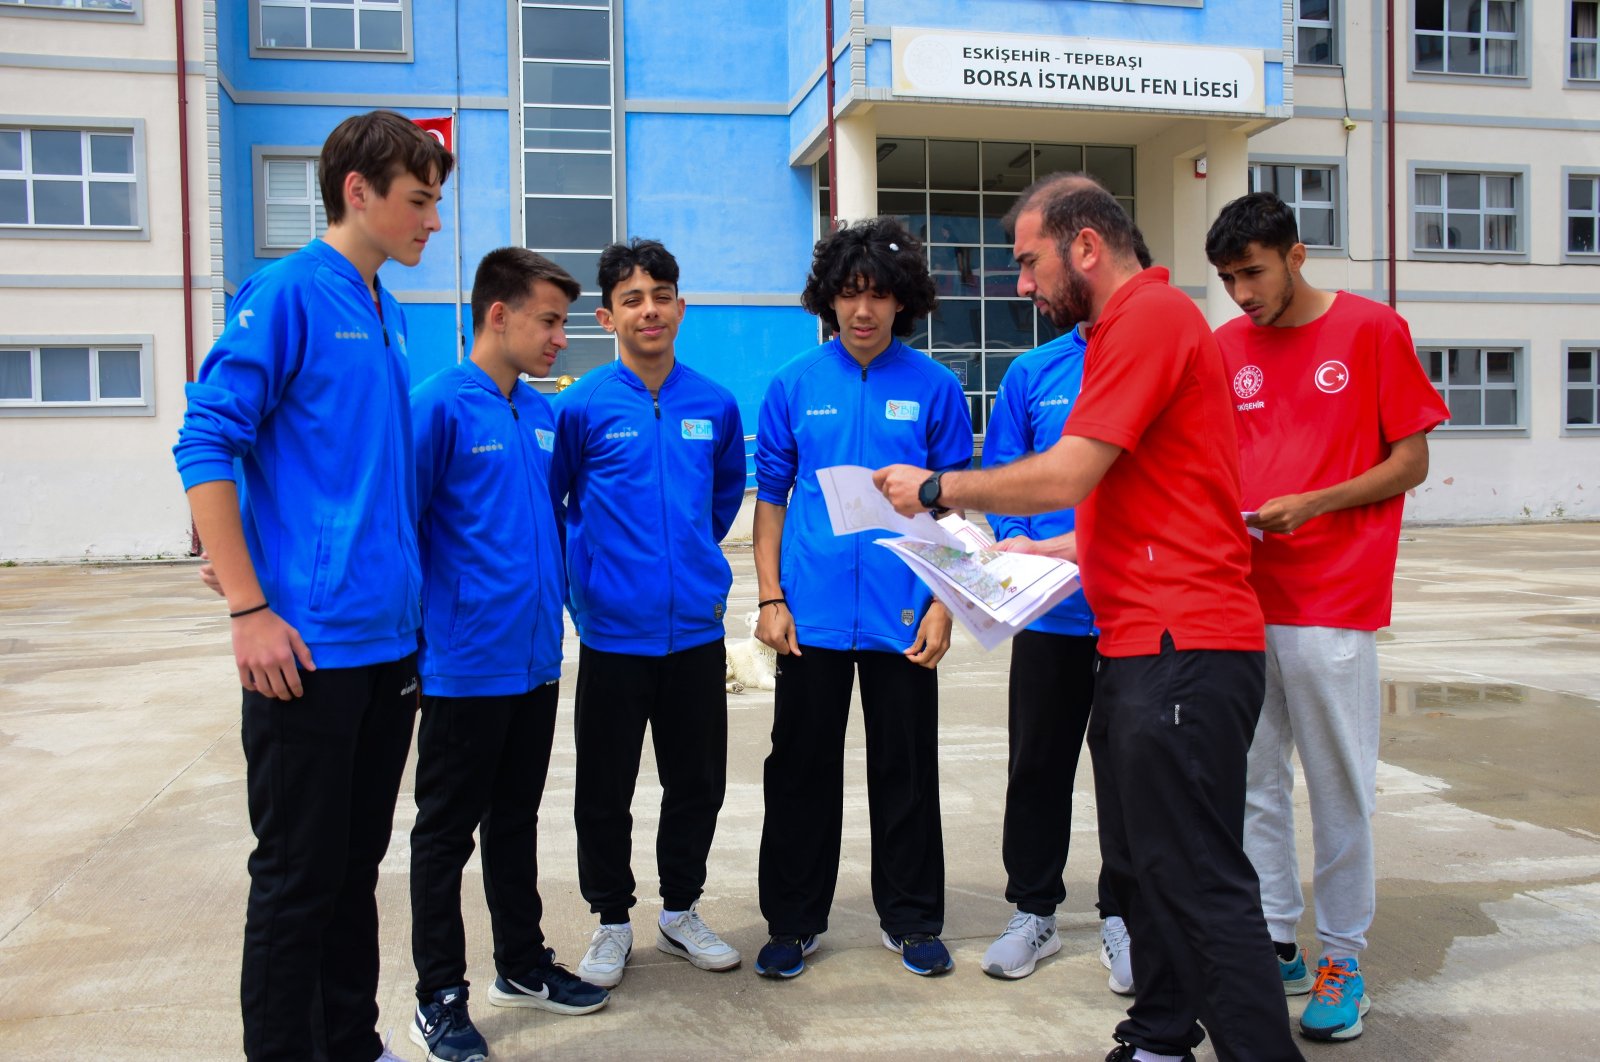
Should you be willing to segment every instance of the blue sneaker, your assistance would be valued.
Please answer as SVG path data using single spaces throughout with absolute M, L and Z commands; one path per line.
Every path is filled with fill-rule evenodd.
M 436 991 L 429 1002 L 419 1003 L 409 1033 L 411 1040 L 426 1050 L 428 1062 L 486 1062 L 488 1055 L 487 1043 L 471 1022 L 467 1006 L 467 986 L 462 985 Z
M 886 948 L 901 955 L 903 965 L 910 971 L 921 976 L 933 976 L 947 972 L 953 968 L 953 961 L 947 949 L 937 936 L 924 933 L 913 933 L 897 937 L 883 931 L 882 942 Z
M 1324 1041 L 1338 1041 L 1354 1039 L 1362 1033 L 1362 1016 L 1370 1009 L 1370 1001 L 1364 994 L 1364 983 L 1356 958 L 1331 959 L 1325 955 L 1317 967 L 1312 996 L 1300 1020 L 1301 1035 L 1309 1039 Z
M 760 950 L 755 963 L 756 974 L 766 977 L 786 979 L 795 977 L 803 973 L 806 967 L 804 959 L 818 949 L 819 941 L 816 933 L 803 937 L 772 936 Z
M 1304 959 L 1303 951 L 1297 947 L 1293 959 L 1288 961 L 1278 956 L 1279 969 L 1286 997 L 1304 995 L 1311 991 L 1314 977 L 1308 972 Z
M 499 976 L 489 990 L 490 1003 L 497 1006 L 535 1008 L 568 1015 L 588 1014 L 605 1006 L 609 998 L 607 990 L 584 981 L 554 962 L 554 950 L 546 949 L 544 964 L 523 976 L 513 977 Z

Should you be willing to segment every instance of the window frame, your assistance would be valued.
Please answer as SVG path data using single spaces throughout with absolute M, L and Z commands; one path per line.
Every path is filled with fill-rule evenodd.
M 1565 60 L 1563 71 L 1565 87 L 1583 90 L 1593 90 L 1600 89 L 1600 25 L 1597 25 L 1596 38 L 1577 38 L 1572 35 L 1572 23 L 1573 9 L 1578 0 L 1568 0 L 1566 7 L 1563 37 Z M 1586 78 L 1578 78 L 1573 75 L 1572 48 L 1575 43 L 1595 43 L 1597 55 L 1597 76 Z M 1597 23 L 1600 23 L 1600 3 L 1597 3 Z
M 0 418 L 75 417 L 148 417 L 156 414 L 153 362 L 154 336 L 150 334 L 34 335 L 0 335 L 0 349 L 29 349 L 32 355 L 34 393 L 39 393 L 40 348 L 67 347 L 88 347 L 90 351 L 90 377 L 91 397 L 98 389 L 98 357 L 102 350 L 138 350 L 141 398 L 137 399 L 96 399 L 67 402 L 46 402 L 39 398 L 21 399 L 0 399 Z
M 1600 436 L 1600 340 L 1576 341 L 1563 341 L 1561 348 L 1560 374 L 1559 383 L 1561 390 L 1561 432 L 1562 436 L 1583 437 Z M 1569 389 L 1573 386 L 1567 375 L 1570 370 L 1569 357 L 1572 352 L 1588 352 L 1593 356 L 1591 374 L 1596 378 L 1589 382 L 1588 387 L 1593 393 L 1596 413 L 1595 423 L 1575 425 L 1569 422 L 1569 411 L 1568 407 Z
M 1442 421 L 1433 431 L 1452 437 L 1527 437 L 1531 436 L 1530 407 L 1531 392 L 1529 341 L 1524 339 L 1442 338 L 1415 339 L 1414 347 L 1425 374 L 1438 394 L 1438 386 L 1433 383 L 1426 355 L 1433 352 L 1447 353 L 1451 349 L 1472 349 L 1484 354 L 1495 352 L 1510 352 L 1514 359 L 1513 365 L 1516 420 L 1514 425 L 1454 425 Z M 1503 386 L 1488 387 L 1486 379 L 1476 384 L 1457 385 L 1459 389 L 1477 391 L 1480 395 L 1487 390 L 1508 390 Z M 1450 385 L 1446 382 L 1441 397 L 1447 408 Z
M 1306 169 L 1323 169 L 1332 171 L 1332 178 L 1335 183 L 1333 205 L 1337 245 L 1305 245 L 1309 257 L 1330 257 L 1345 258 L 1348 252 L 1348 197 L 1345 159 L 1335 156 L 1311 156 L 1264 154 L 1250 154 L 1247 163 L 1247 182 L 1252 181 L 1249 170 L 1258 166 L 1291 166 L 1297 170 L 1297 197 L 1300 182 L 1299 171 Z M 1296 213 L 1297 227 L 1299 223 L 1299 199 L 1292 206 Z
M 1529 206 L 1528 208 L 1531 166 L 1476 162 L 1455 162 L 1411 159 L 1408 163 L 1407 240 L 1410 259 L 1414 261 L 1467 261 L 1491 263 L 1526 262 L 1530 260 Z M 1472 250 L 1419 247 L 1416 236 L 1417 194 L 1417 178 L 1419 174 L 1447 175 L 1451 173 L 1470 174 L 1480 176 L 1512 176 L 1517 179 L 1518 203 L 1516 210 L 1518 246 L 1516 250 Z M 1485 208 L 1480 205 L 1476 212 L 1482 217 Z
M 1304 20 L 1301 14 L 1301 0 L 1294 0 L 1292 27 L 1294 46 L 1294 67 L 1318 70 L 1328 70 L 1344 66 L 1344 37 L 1342 21 L 1343 0 L 1329 0 L 1329 16 L 1325 23 L 1320 20 Z M 1330 36 L 1330 57 L 1328 61 L 1320 63 L 1303 60 L 1300 56 L 1300 30 L 1304 28 L 1328 29 Z
M 304 246 L 304 242 L 292 247 L 273 246 L 267 243 L 267 200 L 266 163 L 276 161 L 303 161 L 311 164 L 313 173 L 320 156 L 320 147 L 301 145 L 284 146 L 268 145 L 251 145 L 253 234 L 255 257 L 259 259 L 274 259 L 288 256 Z M 313 178 L 312 196 L 320 201 L 320 187 Z M 306 243 L 322 234 L 313 232 Z
M 83 19 L 135 25 L 144 23 L 144 0 L 130 0 L 130 10 L 123 11 L 95 8 L 40 6 L 28 5 L 17 0 L 0 0 L 0 15 L 40 18 L 67 19 Z
M 25 225 L 0 224 L 0 239 L 39 239 L 145 241 L 150 240 L 145 121 L 139 118 L 72 117 L 0 114 L 0 129 L 75 131 L 81 133 L 119 133 L 132 135 L 133 166 L 132 183 L 135 188 L 135 223 L 128 226 L 74 226 L 29 224 Z M 82 183 L 87 184 L 91 175 L 85 172 Z
M 248 0 L 249 23 L 248 36 L 250 58 L 263 59 L 293 59 L 317 61 L 356 61 L 414 63 L 413 0 L 396 0 L 401 19 L 402 49 L 394 51 L 380 51 L 360 48 L 344 49 L 316 47 L 309 44 L 303 47 L 267 46 L 261 42 L 261 16 L 262 0 Z M 362 0 L 336 4 L 325 3 L 321 0 L 285 0 L 279 3 L 269 3 L 265 6 L 311 8 L 313 4 L 320 6 L 350 8 L 357 21 L 357 31 L 359 35 L 359 14 L 362 9 Z
M 1474 82 L 1487 85 L 1531 87 L 1530 56 L 1530 0 L 1510 0 L 1517 5 L 1516 53 L 1518 73 L 1512 74 L 1463 73 L 1451 72 L 1447 70 L 1425 71 L 1417 69 L 1417 42 L 1419 34 L 1434 36 L 1434 31 L 1418 31 L 1417 26 L 1417 10 L 1419 0 L 1412 0 L 1409 11 L 1407 41 L 1408 52 L 1406 66 L 1408 79 L 1415 81 L 1433 81 L 1449 83 Z M 1469 34 L 1452 34 L 1447 28 L 1438 34 L 1445 43 L 1444 64 L 1448 66 L 1448 41 L 1451 36 L 1473 36 Z M 1442 0 L 1446 5 L 1445 21 L 1448 25 L 1448 4 L 1467 0 Z M 1480 40 L 1488 40 L 1486 29 L 1477 34 Z
M 1560 213 L 1561 229 L 1559 237 L 1562 254 L 1561 258 L 1562 264 L 1600 265 L 1600 168 L 1581 166 L 1563 166 L 1561 172 Z M 1586 252 L 1571 250 L 1567 224 L 1572 214 L 1570 195 L 1572 178 L 1589 178 L 1595 182 L 1595 193 L 1594 206 L 1584 215 L 1595 218 L 1595 250 Z

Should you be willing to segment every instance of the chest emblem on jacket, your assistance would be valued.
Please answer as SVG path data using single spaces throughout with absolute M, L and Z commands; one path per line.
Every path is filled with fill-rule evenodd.
M 681 419 L 681 430 L 683 439 L 702 441 L 713 441 L 713 429 L 712 422 L 708 419 L 686 419 Z
M 885 419 L 903 421 L 916 421 L 920 414 L 920 402 L 904 400 L 886 400 Z
M 536 442 L 540 449 L 549 452 L 553 452 L 554 442 L 554 433 L 548 430 L 535 428 L 535 432 Z
M 1053 397 L 1040 401 L 1039 406 L 1041 408 L 1070 406 L 1073 400 L 1068 396 L 1058 395 Z
M 1342 391 L 1347 384 L 1349 377 L 1349 371 L 1343 363 L 1337 360 L 1328 360 L 1321 364 L 1314 375 L 1314 381 L 1319 390 L 1329 394 L 1334 394 Z
M 1245 365 L 1235 375 L 1233 379 L 1233 390 L 1238 398 L 1248 400 L 1259 392 L 1264 382 L 1264 372 L 1256 365 Z
M 492 440 L 474 446 L 470 449 L 473 454 L 478 454 L 499 451 L 503 451 L 505 448 L 504 444 L 496 440 Z
M 805 410 L 805 416 L 829 416 L 838 414 L 838 410 L 835 406 L 831 405 L 819 407 L 810 407 Z

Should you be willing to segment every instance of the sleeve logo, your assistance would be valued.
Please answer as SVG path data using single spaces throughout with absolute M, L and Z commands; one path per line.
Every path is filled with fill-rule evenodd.
M 919 419 L 920 411 L 920 403 L 915 401 L 897 400 L 887 400 L 885 410 L 886 419 L 901 421 L 915 421 Z
M 548 430 L 535 428 L 535 435 L 537 443 L 540 449 L 549 452 L 553 452 L 554 444 L 554 433 Z
M 708 419 L 682 419 L 681 424 L 682 437 L 687 440 L 706 441 L 712 441 L 714 437 L 712 422 Z

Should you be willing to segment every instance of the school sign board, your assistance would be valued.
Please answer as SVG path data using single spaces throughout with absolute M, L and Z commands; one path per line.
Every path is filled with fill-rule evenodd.
M 892 92 L 895 96 L 1023 102 L 1122 109 L 1238 114 L 1265 114 L 1264 56 L 1261 50 L 1159 44 L 1086 38 L 1056 37 L 894 27 L 891 31 L 893 62 Z

